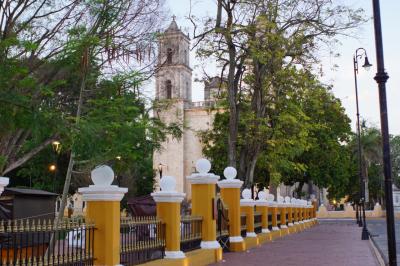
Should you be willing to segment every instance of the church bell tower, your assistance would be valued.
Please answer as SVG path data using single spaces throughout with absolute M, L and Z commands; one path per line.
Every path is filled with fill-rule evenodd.
M 159 45 L 158 68 L 156 76 L 156 100 L 169 99 L 183 100 L 190 103 L 192 99 L 191 90 L 192 70 L 189 65 L 189 57 L 190 41 L 189 37 L 182 32 L 178 27 L 174 17 L 172 22 L 159 39 Z
M 174 17 L 169 26 L 159 39 L 159 51 L 156 76 L 155 100 L 159 102 L 162 107 L 154 114 L 163 122 L 167 124 L 174 123 L 181 125 L 183 130 L 185 119 L 185 107 L 190 105 L 192 101 L 192 70 L 189 64 L 189 58 L 190 40 L 188 36 L 181 31 L 178 27 Z M 186 192 L 185 163 L 184 159 L 185 155 L 184 137 L 178 140 L 168 136 L 167 140 L 163 143 L 161 150 L 154 153 L 153 160 L 153 168 L 157 171 L 156 180 L 156 191 L 160 177 L 167 175 L 176 177 L 177 185 L 177 191 Z

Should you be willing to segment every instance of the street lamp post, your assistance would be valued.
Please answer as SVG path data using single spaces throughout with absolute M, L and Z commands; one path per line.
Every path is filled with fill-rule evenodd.
M 360 124 L 359 113 L 358 90 L 357 77 L 359 67 L 358 66 L 358 60 L 364 58 L 364 64 L 361 66 L 367 70 L 372 66 L 369 62 L 365 48 L 358 48 L 355 53 L 353 57 L 354 75 L 355 84 L 356 104 L 357 126 L 358 151 L 358 166 L 360 182 L 360 202 L 362 210 L 362 216 L 360 212 L 359 218 L 360 220 L 358 225 L 363 226 L 362 235 L 362 240 L 369 240 L 369 234 L 366 226 L 365 211 L 365 177 L 363 173 L 362 166 L 362 156 L 361 135 Z
M 163 165 L 160 163 L 159 162 L 158 168 L 160 179 L 162 178 L 162 169 Z
M 360 225 L 358 224 L 361 224 L 358 222 L 360 222 L 358 210 L 359 208 L 358 209 L 358 204 L 356 200 L 354 201 L 354 205 L 356 213 L 356 224 Z
M 383 153 L 384 174 L 385 180 L 386 215 L 387 227 L 388 250 L 389 264 L 391 266 L 397 265 L 395 230 L 393 205 L 392 182 L 391 163 L 390 156 L 389 135 L 387 111 L 386 92 L 386 82 L 389 77 L 385 70 L 384 64 L 383 47 L 381 23 L 380 10 L 380 4 L 379 0 L 373 0 L 373 11 L 375 35 L 376 56 L 377 62 L 377 72 L 375 78 L 378 85 L 379 93 L 380 112 L 381 120 L 382 147 Z

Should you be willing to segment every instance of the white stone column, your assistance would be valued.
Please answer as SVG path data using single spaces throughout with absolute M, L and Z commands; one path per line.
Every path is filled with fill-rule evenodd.
M 7 177 L 0 177 L 0 196 L 4 190 L 4 189 L 9 183 L 9 178 Z

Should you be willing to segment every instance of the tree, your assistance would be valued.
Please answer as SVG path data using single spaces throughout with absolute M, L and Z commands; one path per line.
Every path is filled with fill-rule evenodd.
M 4 175 L 20 168 L 51 143 L 55 139 L 62 141 L 64 152 L 70 156 L 66 175 L 61 210 L 65 204 L 72 174 L 86 175 L 89 169 L 98 163 L 120 156 L 129 164 L 133 157 L 132 146 L 146 141 L 145 153 L 157 148 L 157 144 L 168 133 L 179 134 L 179 130 L 173 125 L 166 127 L 158 121 L 149 117 L 147 109 L 139 91 L 139 85 L 153 70 L 157 30 L 162 19 L 161 2 L 152 0 L 136 1 L 90 1 L 27 0 L 15 2 L 3 0 L 0 11 L 0 28 L 1 32 L 0 47 L 2 72 L 0 101 L 5 103 L 1 108 L 1 121 L 5 122 L 0 135 L 1 168 Z M 103 114 L 95 108 L 105 109 Z M 134 71 L 140 65 L 140 71 Z M 132 132 L 139 134 L 134 136 Z
M 299 182 L 297 193 L 299 197 L 303 184 L 312 182 L 322 187 L 346 186 L 351 165 L 349 161 L 351 156 L 346 150 L 345 144 L 350 135 L 349 119 L 346 115 L 340 101 L 332 95 L 329 89 L 320 84 L 312 75 L 302 70 L 293 70 L 286 83 L 282 83 L 281 90 L 286 93 L 276 98 L 274 107 L 269 110 L 268 123 L 262 120 L 263 126 L 263 132 L 256 140 L 260 142 L 260 155 L 255 167 L 254 181 L 266 185 L 284 183 L 288 185 L 292 185 Z M 214 171 L 221 172 L 225 166 L 226 154 L 226 141 L 228 118 L 229 114 L 225 112 L 216 115 L 213 129 L 202 133 L 203 151 L 213 162 Z M 246 140 L 253 136 L 253 113 L 249 111 L 250 107 L 241 105 L 242 114 L 240 119 L 238 136 L 239 150 L 243 150 L 240 144 L 246 145 Z M 243 175 L 238 177 L 243 179 Z
M 391 152 L 392 163 L 394 182 L 397 187 L 400 187 L 400 135 L 396 135 L 398 136 L 392 136 L 390 140 L 390 144 Z
M 234 166 L 239 162 L 239 176 L 244 176 L 246 187 L 253 182 L 254 172 L 261 149 L 261 143 L 258 136 L 265 136 L 262 132 L 271 119 L 269 112 L 275 104 L 276 97 L 286 94 L 280 88 L 295 66 L 308 70 L 316 60 L 314 53 L 321 42 L 327 43 L 334 36 L 359 25 L 361 21 L 360 10 L 352 10 L 344 6 L 335 6 L 329 1 L 252 1 L 240 2 L 228 0 L 219 0 L 216 19 L 208 19 L 205 28 L 205 32 L 194 36 L 205 43 L 199 51 L 199 55 L 208 57 L 213 56 L 222 64 L 221 76 L 227 77 L 227 98 L 229 114 L 228 147 L 228 164 Z M 240 104 L 243 100 L 248 101 L 252 115 L 252 137 L 248 137 L 244 145 L 239 144 L 238 133 L 242 108 L 245 104 Z M 215 26 L 211 25 L 210 21 L 215 21 Z M 240 146 L 241 150 L 237 151 Z

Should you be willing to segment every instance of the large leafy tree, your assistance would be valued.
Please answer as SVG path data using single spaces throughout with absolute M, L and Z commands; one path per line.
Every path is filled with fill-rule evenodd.
M 390 141 L 391 155 L 392 163 L 393 175 L 394 181 L 397 187 L 400 187 L 400 136 L 398 135 L 396 136 L 392 136 Z
M 362 20 L 360 16 L 362 10 L 353 10 L 345 6 L 338 6 L 329 1 L 248 1 L 242 2 L 227 0 L 218 0 L 217 5 L 217 15 L 215 19 L 208 19 L 203 33 L 194 35 L 201 43 L 199 55 L 208 58 L 215 57 L 222 67 L 221 75 L 225 78 L 227 91 L 226 95 L 229 117 L 227 163 L 232 166 L 237 166 L 239 175 L 243 177 L 247 186 L 254 182 L 254 172 L 264 143 L 260 141 L 260 136 L 266 137 L 265 131 L 271 124 L 274 106 L 278 104 L 279 97 L 284 97 L 289 93 L 284 90 L 286 80 L 291 81 L 291 74 L 296 68 L 308 71 L 317 60 L 316 53 L 321 44 L 334 41 L 333 37 L 359 25 Z M 239 132 L 241 120 L 244 116 L 248 117 L 249 132 L 250 136 L 241 141 Z M 246 111 L 251 110 L 251 115 Z M 191 18 L 195 24 L 195 18 Z
M 1 59 L 0 97 L 1 105 L 0 118 L 3 123 L 0 134 L 0 169 L 3 174 L 10 173 L 24 166 L 42 151 L 48 149 L 51 142 L 56 139 L 62 142 L 62 152 L 67 158 L 66 176 L 63 192 L 62 210 L 70 186 L 71 176 L 75 176 L 76 180 L 88 178 L 88 170 L 97 164 L 114 161 L 116 157 L 121 158 L 115 165 L 119 172 L 127 174 L 132 172 L 133 162 L 137 162 L 143 154 L 147 160 L 168 132 L 179 136 L 179 128 L 174 125 L 166 126 L 149 116 L 148 106 L 140 92 L 141 84 L 153 70 L 157 31 L 163 18 L 161 2 L 156 0 L 132 1 L 125 0 L 117 1 L 102 0 L 96 1 L 25 0 L 23 1 L 2 1 L 0 8 L 0 47 Z M 141 167 L 137 167 L 134 171 L 140 171 Z
M 349 162 L 350 156 L 344 144 L 349 139 L 350 133 L 349 118 L 346 116 L 339 100 L 333 96 L 329 89 L 320 84 L 311 74 L 305 71 L 293 69 L 281 86 L 282 95 L 276 96 L 273 107 L 269 109 L 267 119 L 260 120 L 263 124 L 263 131 L 256 140 L 260 143 L 260 157 L 255 166 L 254 182 L 268 184 L 276 184 L 283 182 L 289 185 L 299 182 L 299 192 L 304 183 L 313 182 L 322 187 L 345 186 L 351 165 Z M 229 114 L 225 112 L 216 115 L 213 129 L 202 134 L 205 155 L 211 158 L 216 171 L 222 171 L 226 164 L 226 141 L 228 118 Z M 240 150 L 242 150 L 248 138 L 254 138 L 253 131 L 253 113 L 249 107 L 241 106 L 242 113 L 240 121 L 238 136 Z M 238 177 L 244 180 L 244 175 Z
M 242 82 L 249 72 L 252 72 L 253 77 L 249 79 L 251 103 L 250 107 L 253 112 L 254 133 L 260 135 L 262 131 L 264 117 L 271 104 L 269 100 L 279 89 L 279 83 L 274 78 L 281 79 L 286 76 L 278 73 L 281 71 L 285 72 L 295 65 L 300 65 L 304 68 L 308 69 L 316 57 L 313 53 L 321 42 L 329 42 L 333 36 L 343 31 L 358 26 L 361 20 L 359 9 L 355 11 L 345 6 L 338 6 L 329 1 L 268 1 L 249 1 L 217 0 L 217 17 L 207 19 L 202 33 L 195 32 L 195 38 L 201 43 L 200 56 L 215 57 L 222 67 L 221 76 L 226 77 L 227 96 L 227 110 L 229 110 L 228 151 L 228 164 L 235 167 L 238 163 L 239 174 L 244 175 L 247 185 L 252 182 L 255 167 L 260 150 L 259 144 L 256 137 L 253 142 L 251 138 L 245 146 L 240 145 L 239 134 L 241 103 L 243 92 L 246 88 L 246 82 Z M 191 20 L 195 25 L 195 29 L 199 28 L 194 17 L 190 16 Z M 246 151 L 237 151 L 238 147 L 245 147 Z M 237 158 L 242 155 L 248 158 Z M 246 164 L 239 164 L 244 160 Z

